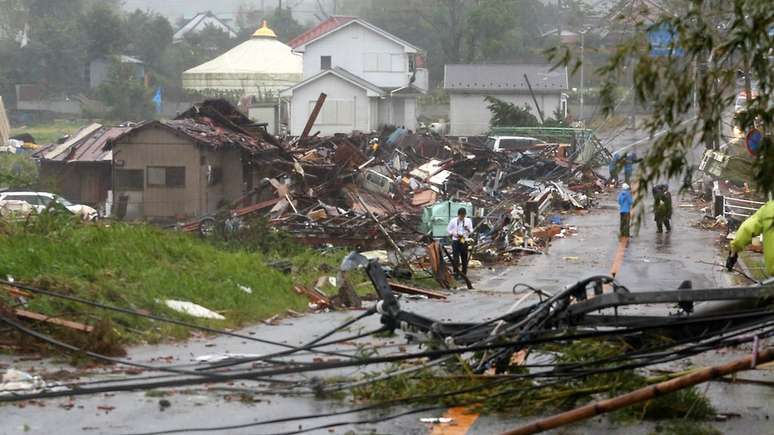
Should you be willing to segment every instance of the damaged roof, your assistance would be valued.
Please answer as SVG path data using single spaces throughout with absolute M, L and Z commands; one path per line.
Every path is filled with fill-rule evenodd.
M 532 64 L 447 64 L 445 68 L 444 89 L 453 92 L 457 91 L 461 92 L 484 91 L 491 93 L 528 92 L 529 89 L 523 75 L 526 74 L 532 87 L 535 92 L 562 91 L 568 89 L 567 74 L 564 68 L 551 71 L 552 65 Z
M 264 129 L 237 110 L 235 106 L 225 100 L 215 99 L 196 104 L 173 120 L 169 121 L 147 121 L 139 124 L 107 142 L 107 149 L 112 148 L 113 144 L 123 138 L 147 128 L 160 128 L 165 129 L 177 135 L 186 137 L 199 145 L 208 147 L 217 150 L 232 147 L 237 147 L 252 154 L 261 154 L 280 150 L 276 140 L 266 133 Z
M 35 155 L 42 160 L 47 161 L 74 162 L 99 162 L 112 160 L 112 151 L 105 149 L 105 145 L 112 139 L 117 137 L 130 130 L 133 127 L 129 125 L 123 126 L 104 126 L 98 123 L 94 123 L 80 130 L 72 137 L 60 144 L 50 144 L 38 151 Z

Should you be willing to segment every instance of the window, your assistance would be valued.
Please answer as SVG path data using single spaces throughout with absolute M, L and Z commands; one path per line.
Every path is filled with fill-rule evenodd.
M 144 186 L 144 171 L 141 169 L 116 169 L 116 190 L 130 191 L 133 190 L 143 190 Z
M 405 59 L 404 55 L 400 54 L 391 54 L 391 62 L 392 72 L 403 72 L 406 70 L 405 66 Z
M 185 167 L 149 167 L 147 169 L 147 183 L 149 187 L 163 187 L 174 188 L 185 187 Z
M 332 65 L 332 60 L 331 56 L 321 56 L 321 70 L 327 70 L 331 69 Z
M 409 54 L 408 56 L 409 68 L 409 72 L 413 72 L 416 71 L 416 55 L 414 54 Z
M 221 167 L 216 167 L 208 166 L 207 171 L 207 177 L 208 185 L 213 186 L 217 185 L 221 183 L 223 178 L 223 171 Z
M 354 102 L 349 100 L 335 100 L 327 99 L 321 110 L 315 125 L 329 125 L 352 126 L 354 125 Z M 309 106 L 310 114 L 313 109 L 317 101 L 310 101 Z
M 369 72 L 389 72 L 394 71 L 393 61 L 393 57 L 400 58 L 400 71 L 403 71 L 402 61 L 403 55 L 398 54 L 392 55 L 389 53 L 364 53 L 364 71 Z

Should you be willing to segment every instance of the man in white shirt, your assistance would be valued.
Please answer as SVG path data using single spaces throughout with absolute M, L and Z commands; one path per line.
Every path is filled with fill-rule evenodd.
M 455 272 L 461 271 L 463 275 L 467 276 L 467 272 L 469 259 L 469 253 L 467 243 L 467 239 L 473 234 L 473 228 L 471 219 L 466 217 L 466 208 L 459 208 L 457 217 L 449 222 L 447 227 L 447 231 L 452 240 L 452 247 L 453 253 L 452 257 L 453 267 Z M 459 267 L 461 259 L 461 268 Z

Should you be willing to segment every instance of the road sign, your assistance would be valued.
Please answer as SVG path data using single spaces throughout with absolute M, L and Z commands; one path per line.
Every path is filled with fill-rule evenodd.
M 676 31 L 672 27 L 665 23 L 659 25 L 652 28 L 648 31 L 648 37 L 651 48 L 650 52 L 651 56 L 658 57 L 675 56 L 680 57 L 684 55 L 684 50 L 674 44 L 673 40 L 676 40 Z
M 763 134 L 760 130 L 756 129 L 750 130 L 746 136 L 745 144 L 748 151 L 753 156 L 757 155 L 760 149 L 761 144 L 763 140 Z

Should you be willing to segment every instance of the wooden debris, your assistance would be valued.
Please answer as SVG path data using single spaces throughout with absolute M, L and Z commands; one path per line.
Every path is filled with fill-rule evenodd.
M 447 299 L 447 295 L 427 289 L 409 286 L 401 283 L 393 282 L 388 282 L 392 290 L 395 292 L 414 295 L 420 295 L 425 296 L 431 299 L 439 299 L 443 300 Z
M 93 332 L 93 326 L 87 325 L 77 322 L 61 319 L 22 309 L 16 309 L 14 312 L 16 316 L 27 319 L 49 323 L 60 326 L 66 327 L 77 331 L 89 333 Z
M 292 288 L 297 294 L 306 296 L 311 303 L 316 304 L 320 308 L 331 307 L 331 302 L 329 298 L 318 291 L 301 285 L 297 285 Z

